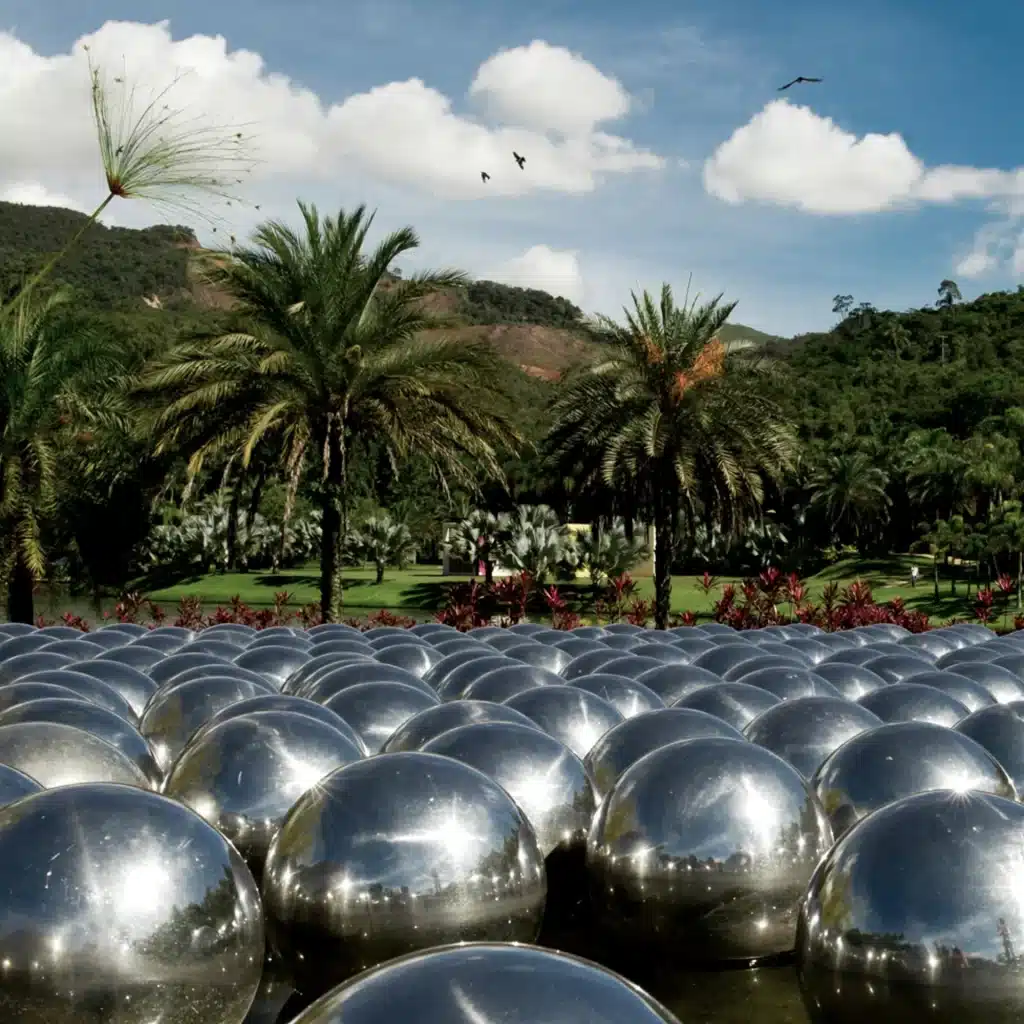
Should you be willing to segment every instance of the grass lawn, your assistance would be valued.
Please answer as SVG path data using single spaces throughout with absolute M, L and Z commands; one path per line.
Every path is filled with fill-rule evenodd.
M 845 559 L 806 580 L 812 601 L 819 602 L 822 589 L 833 581 L 841 586 L 860 578 L 871 585 L 875 599 L 881 602 L 900 596 L 910 609 L 921 610 L 937 621 L 968 616 L 970 607 L 961 568 L 952 567 L 959 577 L 956 596 L 952 595 L 950 573 L 943 567 L 939 601 L 934 599 L 932 582 L 932 562 L 929 556 L 906 555 L 877 559 Z M 196 576 L 148 594 L 157 604 L 173 607 L 183 596 L 199 597 L 207 610 L 226 604 L 237 594 L 245 604 L 258 608 L 273 604 L 275 592 L 287 591 L 291 608 L 318 601 L 318 569 L 312 564 L 275 573 L 259 572 Z M 344 578 L 346 612 L 357 617 L 382 608 L 426 618 L 443 605 L 447 587 L 467 577 L 442 577 L 438 566 L 423 565 L 403 570 L 389 570 L 380 586 L 375 583 L 372 568 L 348 570 Z M 689 610 L 706 619 L 720 594 L 719 588 L 706 597 L 695 578 L 687 576 L 673 579 L 672 609 L 677 612 Z M 558 585 L 565 595 L 582 602 L 584 615 L 589 601 L 589 586 L 579 584 Z M 653 598 L 652 579 L 638 579 L 640 597 Z M 917 563 L 921 574 L 916 587 L 910 587 L 910 567 Z M 740 580 L 721 578 L 721 585 Z

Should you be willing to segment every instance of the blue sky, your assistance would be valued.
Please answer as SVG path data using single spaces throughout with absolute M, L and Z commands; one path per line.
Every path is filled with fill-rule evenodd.
M 936 0 L 765 3 L 754 0 L 722 0 L 713 6 L 636 0 L 633 4 L 440 0 L 421 5 L 403 0 L 357 0 L 343 5 L 297 0 L 166 0 L 93 0 L 0 0 L 0 27 L 45 56 L 68 52 L 74 41 L 112 19 L 152 23 L 168 18 L 174 39 L 197 34 L 226 36 L 228 48 L 256 51 L 268 68 L 315 92 L 328 105 L 388 83 L 416 77 L 450 98 L 457 113 L 474 113 L 466 93 L 478 67 L 497 51 L 540 40 L 567 48 L 619 81 L 634 99 L 632 111 L 621 121 L 601 127 L 665 158 L 663 169 L 605 176 L 593 191 L 455 200 L 360 176 L 287 184 L 328 208 L 364 201 L 380 210 L 381 224 L 414 223 L 423 238 L 422 261 L 486 273 L 536 245 L 575 253 L 585 286 L 583 305 L 614 314 L 634 287 L 657 288 L 664 279 L 683 289 L 691 271 L 696 288 L 739 300 L 735 320 L 785 334 L 831 325 L 831 298 L 838 291 L 894 309 L 930 303 L 941 278 L 955 276 L 966 296 L 1016 285 L 1011 266 L 995 266 L 971 280 L 955 271 L 985 224 L 1006 243 L 1016 230 L 1013 215 L 990 208 L 993 196 L 848 215 L 808 212 L 754 198 L 733 205 L 707 193 L 700 174 L 705 158 L 777 96 L 776 87 L 797 74 L 823 76 L 826 82 L 786 94 L 854 135 L 897 132 L 922 164 L 1014 170 L 1024 159 L 1011 107 L 1024 84 L 1024 68 L 1015 49 L 1024 33 L 1024 7 L 982 0 L 971 6 Z

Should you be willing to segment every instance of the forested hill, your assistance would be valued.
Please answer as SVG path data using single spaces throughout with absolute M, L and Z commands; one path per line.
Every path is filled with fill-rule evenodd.
M 57 268 L 53 279 L 72 286 L 98 308 L 126 313 L 155 308 L 165 311 L 171 319 L 185 314 L 191 323 L 202 308 L 224 308 L 224 298 L 201 286 L 191 268 L 198 243 L 190 227 L 157 226 L 141 230 L 93 225 Z M 438 295 L 436 305 L 466 325 L 458 330 L 468 337 L 487 339 L 503 355 L 535 376 L 551 378 L 592 352 L 580 309 L 567 300 L 536 289 L 514 287 L 490 281 L 475 281 L 455 295 Z M 29 206 L 0 202 L 0 286 L 5 292 L 14 287 L 61 247 L 87 220 L 83 214 L 63 208 Z M 724 335 L 765 340 L 769 337 L 740 325 L 729 325 Z

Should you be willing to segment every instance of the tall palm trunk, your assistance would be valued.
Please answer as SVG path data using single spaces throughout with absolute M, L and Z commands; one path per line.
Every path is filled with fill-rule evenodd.
M 332 423 L 328 428 L 324 449 L 327 463 L 321 498 L 322 528 L 320 566 L 320 610 L 324 622 L 336 621 L 341 606 L 340 579 L 340 552 L 342 532 L 342 500 L 344 481 L 340 437 Z
M 26 562 L 20 549 L 16 547 L 7 586 L 7 616 L 9 621 L 30 624 L 34 622 L 34 605 L 33 594 L 35 581 L 31 570 Z
M 238 559 L 238 527 L 240 510 L 241 488 L 241 480 L 237 479 L 231 489 L 231 494 L 228 506 L 228 518 L 226 530 L 226 553 L 224 570 L 229 572 L 236 568 Z
M 670 612 L 672 583 L 671 574 L 674 533 L 670 511 L 663 502 L 659 501 L 655 508 L 654 521 L 655 533 L 654 570 L 655 604 L 654 608 L 655 626 L 659 629 L 667 629 Z

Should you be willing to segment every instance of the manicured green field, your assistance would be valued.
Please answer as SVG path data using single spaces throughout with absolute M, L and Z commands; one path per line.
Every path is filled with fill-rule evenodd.
M 833 581 L 842 586 L 859 579 L 870 584 L 877 602 L 900 596 L 910 609 L 921 610 L 938 621 L 969 615 L 971 603 L 967 598 L 964 578 L 959 578 L 955 595 L 951 594 L 951 572 L 943 566 L 939 601 L 933 595 L 931 558 L 907 555 L 878 559 L 848 559 L 839 562 L 807 580 L 812 601 L 819 602 L 822 589 Z M 237 596 L 248 605 L 261 608 L 272 604 L 276 592 L 287 591 L 291 608 L 313 603 L 318 599 L 318 571 L 314 564 L 275 573 L 213 574 L 191 578 L 148 595 L 160 605 L 172 606 L 185 596 L 200 597 L 207 612 Z M 345 609 L 355 617 L 381 608 L 426 618 L 443 606 L 446 588 L 466 577 L 442 577 L 438 566 L 415 566 L 405 570 L 389 570 L 380 586 L 375 583 L 372 568 L 348 570 L 345 576 Z M 675 612 L 693 611 L 703 618 L 709 617 L 714 602 L 720 595 L 720 587 L 706 596 L 694 577 L 674 577 L 672 607 Z M 586 611 L 589 589 L 585 584 L 560 585 L 560 590 L 571 600 L 580 598 Z M 648 599 L 654 595 L 650 578 L 638 580 L 640 596 Z M 910 566 L 917 564 L 921 573 L 916 587 L 910 586 Z M 722 578 L 720 584 L 741 582 L 734 579 Z M 954 569 L 959 577 L 963 570 Z

